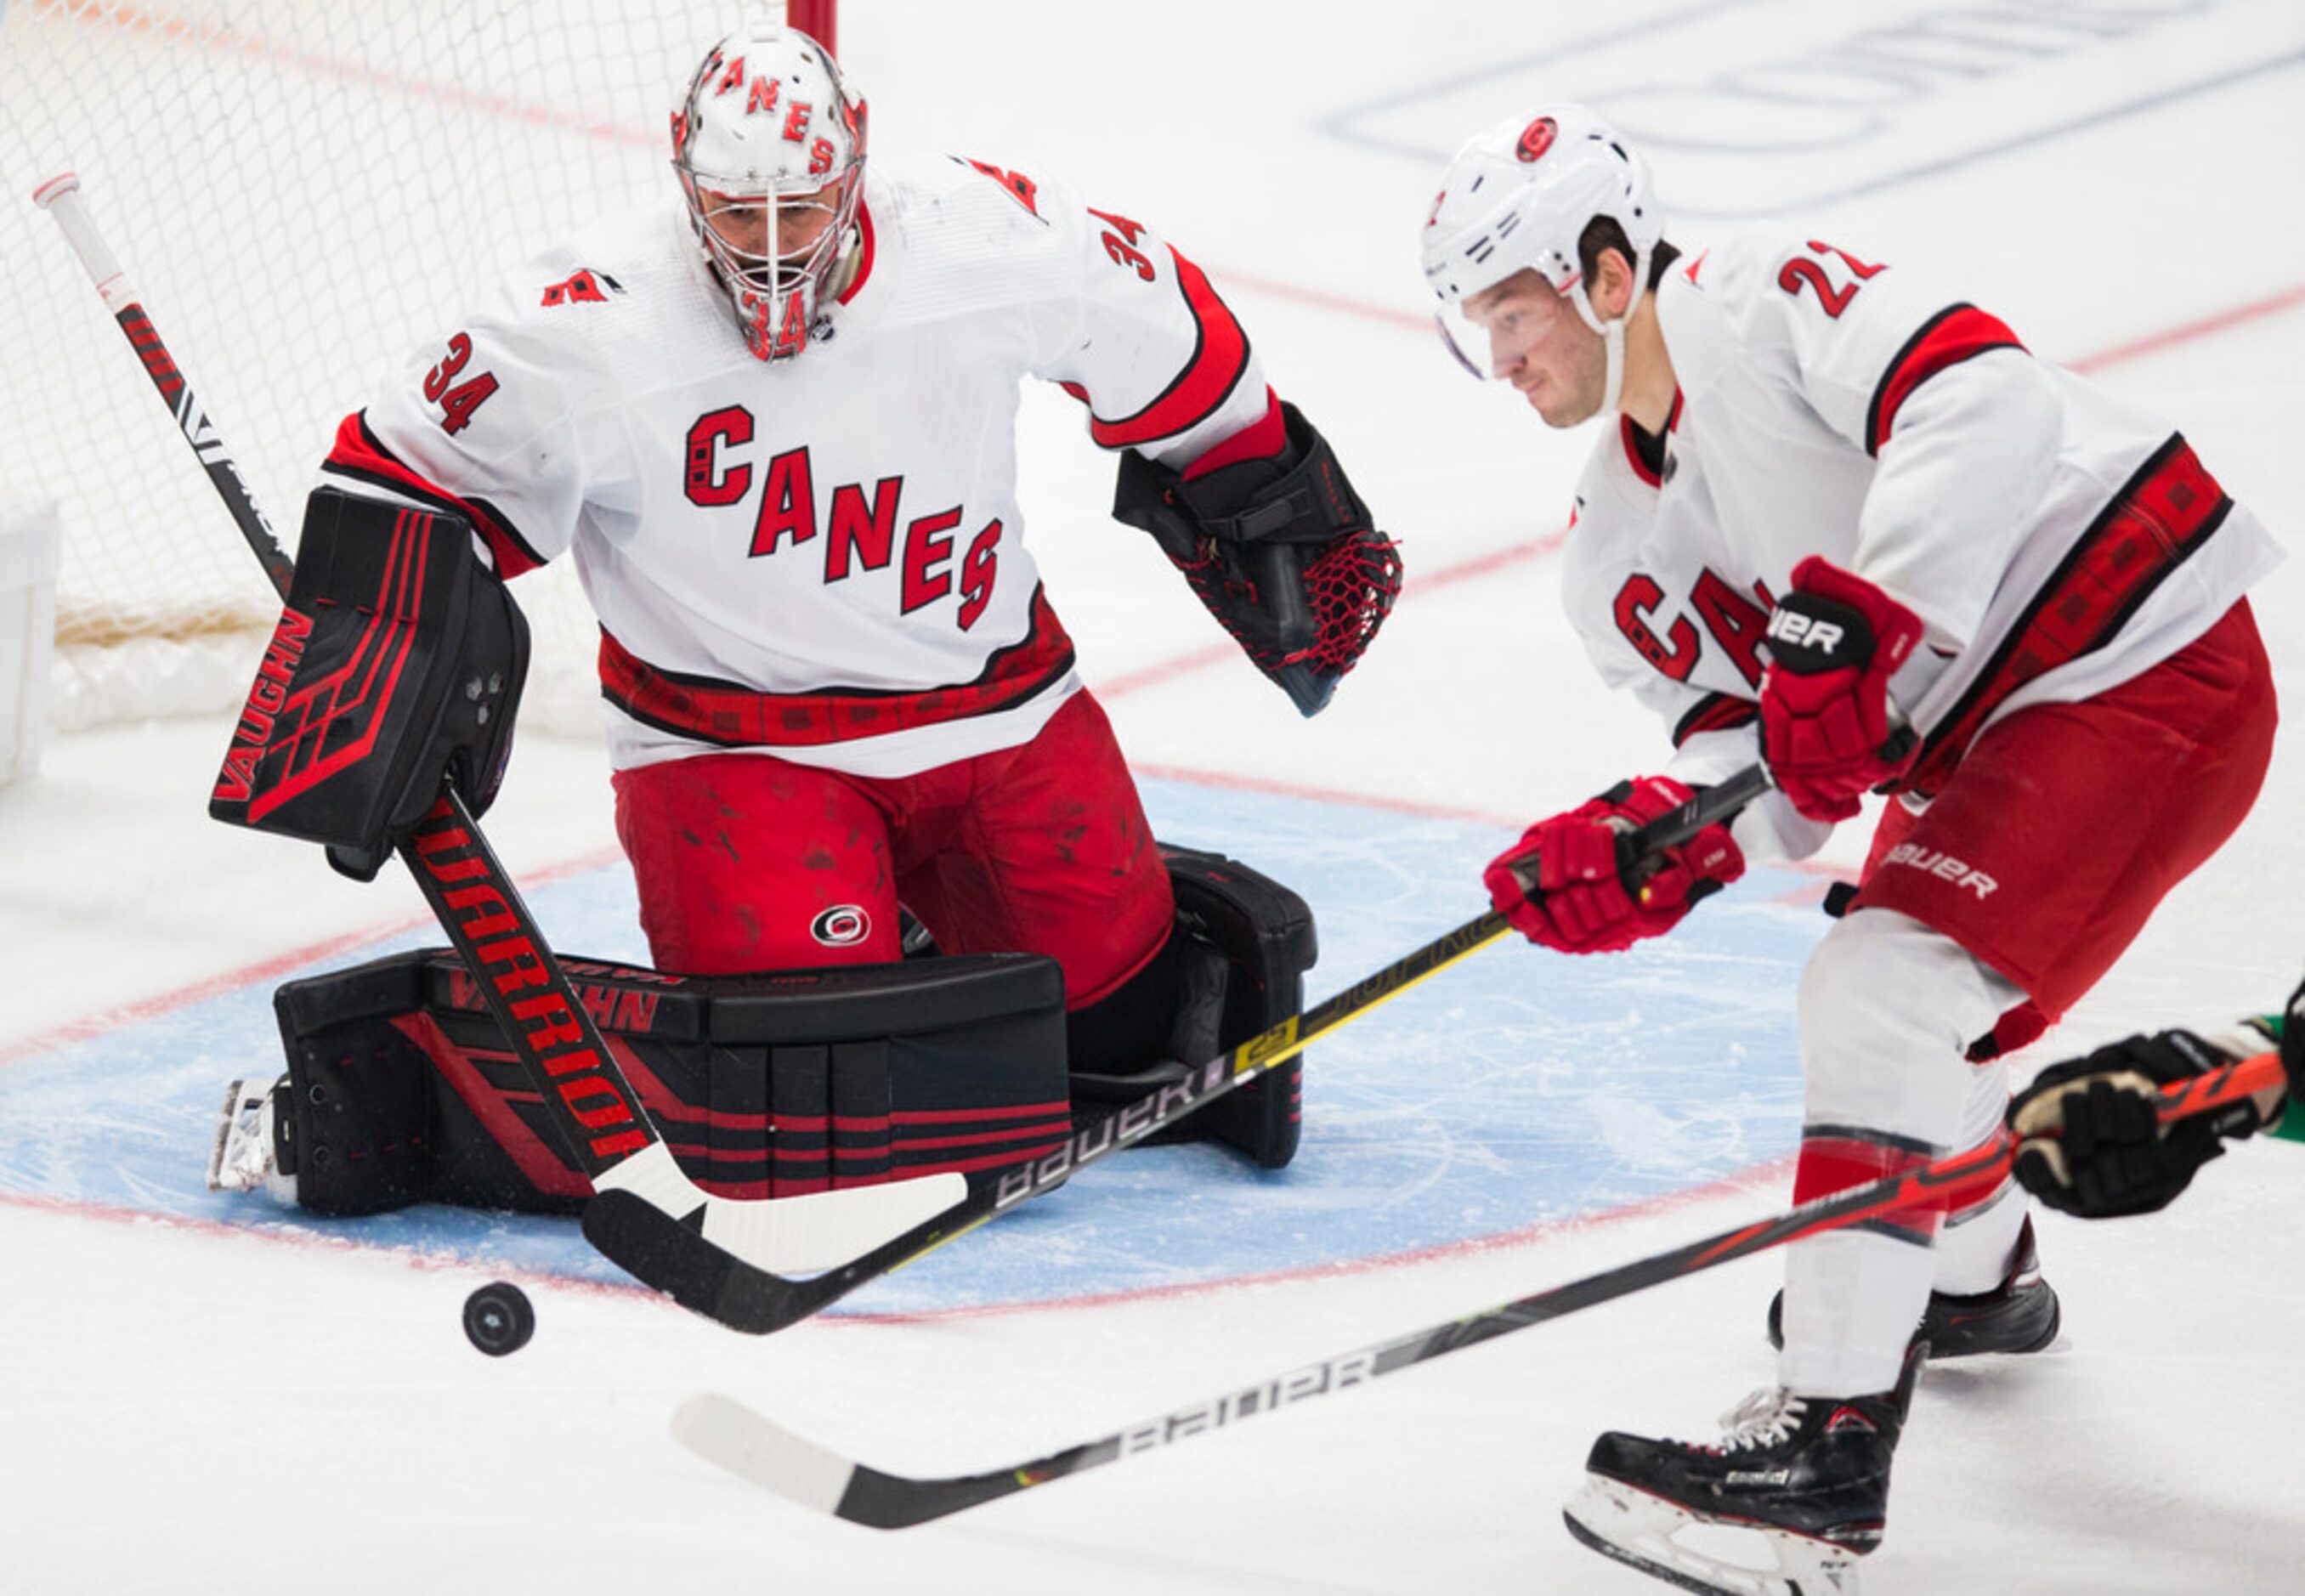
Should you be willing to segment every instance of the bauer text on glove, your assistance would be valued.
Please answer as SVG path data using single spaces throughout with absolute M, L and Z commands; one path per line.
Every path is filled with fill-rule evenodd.
M 1869 582 L 1811 556 L 1794 568 L 1790 588 L 1768 617 L 1769 661 L 1759 691 L 1765 761 L 1780 789 L 1800 813 L 1813 819 L 1839 822 L 1858 813 L 1861 794 L 1902 771 L 1915 752 L 1911 733 L 1892 724 L 1888 697 L 1888 682 L 1920 641 L 1924 625 L 1914 613 Z

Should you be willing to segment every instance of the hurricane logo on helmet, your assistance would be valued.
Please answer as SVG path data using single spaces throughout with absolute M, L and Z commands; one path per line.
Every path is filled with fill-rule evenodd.
M 1552 145 L 1557 133 L 1558 125 L 1554 118 L 1548 115 L 1535 118 L 1521 132 L 1517 147 L 1518 158 L 1524 163 L 1533 163 L 1541 157 Z
M 693 233 L 715 283 L 728 301 L 749 352 L 764 361 L 791 358 L 829 333 L 833 310 L 858 272 L 866 123 L 865 106 L 821 44 L 797 30 L 770 29 L 731 35 L 709 50 L 671 117 L 672 157 Z

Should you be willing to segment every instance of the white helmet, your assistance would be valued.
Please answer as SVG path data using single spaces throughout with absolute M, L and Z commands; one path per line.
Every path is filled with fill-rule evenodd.
M 853 267 L 866 149 L 866 108 L 822 45 L 795 30 L 766 28 L 729 35 L 709 50 L 671 119 L 673 158 L 694 233 L 715 279 L 728 297 L 751 353 L 766 361 L 796 355 L 826 329 L 830 304 Z
M 1493 375 L 1466 352 L 1485 348 L 1485 340 L 1456 312 L 1462 301 L 1527 268 L 1535 270 L 1571 302 L 1586 324 L 1609 340 L 1609 374 L 1605 409 L 1614 410 L 1621 383 L 1623 326 L 1640 299 L 1663 225 L 1646 163 L 1615 129 L 1583 106 L 1560 101 L 1501 123 L 1467 141 L 1452 158 L 1422 233 L 1423 269 L 1442 303 L 1437 319 L 1453 353 L 1478 377 Z M 1587 225 L 1600 216 L 1616 220 L 1633 249 L 1634 293 L 1623 316 L 1605 324 L 1595 313 L 1583 282 L 1578 242 Z

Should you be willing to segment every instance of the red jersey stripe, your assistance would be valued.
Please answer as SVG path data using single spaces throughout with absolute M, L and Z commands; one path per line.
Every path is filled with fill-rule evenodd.
M 1249 344 L 1246 335 L 1198 267 L 1172 248 L 1169 251 L 1177 267 L 1177 280 L 1198 329 L 1195 351 L 1186 367 L 1161 395 L 1132 416 L 1111 420 L 1091 417 L 1091 434 L 1096 443 L 1109 448 L 1144 444 L 1184 432 L 1212 413 L 1228 398 L 1248 367 Z
M 1892 361 L 1876 387 L 1868 411 L 1866 444 L 1867 454 L 1877 454 L 1880 446 L 1890 439 L 1897 413 L 1907 398 L 1923 382 L 1938 372 L 1995 348 L 2024 349 L 2013 332 L 1997 318 L 1966 303 L 1952 306 L 1923 326 Z
M 507 520 L 484 501 L 457 497 L 414 471 L 390 452 L 366 427 L 364 412 L 345 417 L 323 467 L 324 471 L 368 481 L 450 511 L 471 522 L 488 544 L 500 576 L 509 579 L 538 567 L 545 562 L 512 528 Z

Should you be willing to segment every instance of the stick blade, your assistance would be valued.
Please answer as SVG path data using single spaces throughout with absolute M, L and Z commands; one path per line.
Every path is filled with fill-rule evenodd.
M 703 1238 L 763 1270 L 780 1275 L 816 1273 L 846 1264 L 966 1200 L 969 1191 L 965 1176 L 950 1171 L 904 1180 L 751 1202 L 714 1200 L 706 1202 Z
M 670 1427 L 675 1440 L 697 1456 L 787 1501 L 867 1527 L 892 1531 L 928 1522 L 1017 1492 L 1069 1471 L 1073 1455 L 1048 1461 L 1062 1465 L 1044 1471 L 1030 1466 L 950 1478 L 917 1478 L 891 1474 L 840 1456 L 725 1395 L 704 1393 L 691 1397 L 675 1413 Z
M 746 1203 L 709 1198 L 681 1218 L 642 1191 L 604 1185 L 587 1204 L 581 1218 L 584 1236 L 598 1251 L 638 1279 L 691 1310 L 744 1334 L 767 1335 L 808 1317 L 830 1299 L 827 1293 L 785 1277 L 776 1266 L 799 1270 L 836 1267 L 932 1218 L 967 1196 L 965 1177 L 949 1173 L 891 1184 Z
M 676 1442 L 704 1460 L 761 1488 L 818 1512 L 836 1516 L 857 1465 L 778 1425 L 733 1399 L 714 1392 L 690 1396 L 676 1412 L 669 1426 Z

